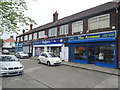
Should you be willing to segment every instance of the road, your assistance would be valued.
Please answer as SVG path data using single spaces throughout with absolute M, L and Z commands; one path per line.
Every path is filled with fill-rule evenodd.
M 21 59 L 21 63 L 24 65 L 25 69 L 24 74 L 22 75 L 10 77 L 6 77 L 2 78 L 2 84 L 3 88 L 118 88 L 118 76 L 108 74 L 92 71 L 82 69 L 78 68 L 76 68 L 68 66 L 60 65 L 62 66 L 49 66 L 42 64 L 37 64 L 36 60 L 30 58 L 28 59 Z

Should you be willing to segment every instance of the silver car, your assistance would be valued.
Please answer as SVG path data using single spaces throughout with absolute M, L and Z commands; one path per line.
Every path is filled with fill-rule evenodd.
M 15 57 L 17 56 L 11 55 L 0 55 L 0 76 L 9 76 L 14 75 L 23 74 L 24 68 L 22 64 L 20 63 L 18 58 Z
M 21 51 L 16 53 L 16 57 L 21 58 L 28 58 L 30 56 L 26 53 Z

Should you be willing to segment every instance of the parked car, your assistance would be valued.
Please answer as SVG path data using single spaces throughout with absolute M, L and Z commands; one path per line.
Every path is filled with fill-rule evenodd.
M 30 56 L 26 53 L 21 51 L 22 52 L 17 52 L 16 55 L 16 57 L 21 58 L 28 58 Z
M 37 60 L 37 62 L 38 64 L 43 63 L 47 64 L 48 66 L 53 65 L 60 65 L 61 64 L 61 60 L 58 56 L 51 52 L 45 52 L 41 53 Z
M 18 58 L 16 56 L 12 55 L 0 55 L 0 76 L 9 76 L 14 75 L 23 74 L 24 68 L 24 66 L 20 63 Z
M 2 54 L 10 54 L 9 50 L 5 49 L 6 50 L 2 50 Z

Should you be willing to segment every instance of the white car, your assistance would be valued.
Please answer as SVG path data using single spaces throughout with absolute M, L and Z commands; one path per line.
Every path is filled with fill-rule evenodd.
M 41 53 L 37 60 L 37 62 L 38 64 L 43 63 L 47 64 L 48 66 L 53 65 L 60 65 L 61 64 L 61 60 L 58 56 L 53 53 L 49 52 L 44 52 L 42 53 Z
M 30 56 L 26 53 L 21 51 L 22 52 L 17 52 L 16 55 L 16 57 L 21 58 L 28 58 Z
M 14 75 L 23 74 L 24 68 L 24 66 L 20 63 L 18 58 L 16 56 L 12 55 L 0 55 L 0 76 L 9 76 Z

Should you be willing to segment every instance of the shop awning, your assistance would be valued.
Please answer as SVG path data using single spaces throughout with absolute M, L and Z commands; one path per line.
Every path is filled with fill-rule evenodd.
M 62 46 L 64 44 L 47 44 L 46 46 L 52 47 L 53 46 Z
M 68 40 L 68 43 L 80 43 L 93 42 L 102 42 L 107 41 L 105 42 L 111 41 L 115 41 L 117 39 L 114 37 L 112 38 L 102 38 L 90 39 L 78 40 Z
M 33 45 L 33 47 L 44 47 L 46 45 Z
M 44 45 L 34 45 L 34 47 L 45 47 L 45 46 L 49 47 L 62 46 L 64 44 L 48 44 Z

